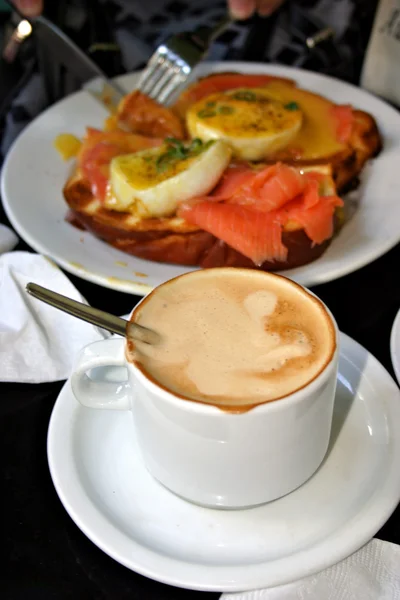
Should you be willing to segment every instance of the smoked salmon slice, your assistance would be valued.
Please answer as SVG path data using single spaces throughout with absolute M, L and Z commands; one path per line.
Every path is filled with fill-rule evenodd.
M 180 206 L 179 215 L 188 222 L 210 233 L 253 261 L 258 266 L 267 261 L 285 261 L 287 257 L 287 249 L 282 241 L 282 233 L 288 223 L 304 230 L 309 239 L 315 244 L 320 244 L 333 236 L 333 218 L 336 207 L 343 206 L 342 200 L 336 196 L 320 196 L 320 188 L 325 178 L 322 173 L 314 172 L 303 173 L 292 167 L 278 163 L 256 172 L 245 164 L 232 165 L 225 173 L 220 184 L 209 197 L 193 199 Z
M 354 114 L 351 105 L 334 105 L 331 110 L 336 121 L 336 135 L 338 141 L 344 143 L 348 142 L 351 136 L 352 131 L 354 122 Z
M 314 179 L 308 179 L 307 177 L 307 182 L 303 194 L 303 200 L 305 208 L 310 208 L 318 203 L 320 198 L 319 191 L 319 182 Z
M 333 236 L 333 216 L 336 207 L 343 206 L 343 201 L 339 198 L 335 196 L 322 196 L 317 203 L 308 208 L 304 198 L 294 200 L 285 207 L 282 217 L 284 222 L 290 221 L 294 221 L 302 226 L 306 234 L 315 244 L 319 244 Z
M 246 163 L 231 163 L 224 172 L 220 181 L 214 190 L 211 195 L 214 200 L 228 200 L 238 192 L 245 184 L 250 183 L 250 181 L 254 179 L 255 171 Z
M 238 204 L 251 207 L 259 211 L 268 212 L 279 208 L 302 193 L 308 187 L 318 190 L 318 183 L 309 180 L 296 169 L 287 165 L 279 163 L 256 170 L 244 163 L 228 167 L 223 176 L 221 182 L 211 195 L 212 199 L 219 201 L 223 200 L 233 204 Z
M 298 170 L 284 164 L 279 163 L 265 168 L 258 173 L 253 174 L 253 179 L 244 184 L 231 198 L 230 202 L 250 206 L 260 211 L 267 212 L 278 209 L 285 204 L 302 193 L 306 185 L 306 180 Z
M 274 214 L 267 214 L 239 205 L 227 204 L 210 201 L 201 201 L 197 203 L 182 204 L 178 214 L 188 222 L 210 233 L 253 261 L 257 266 L 261 266 L 263 262 L 276 260 L 285 261 L 287 257 L 287 249 L 282 242 L 282 228 L 281 224 Z
M 156 138 L 128 132 L 121 130 L 102 131 L 91 127 L 87 127 L 79 155 L 81 157 L 90 148 L 101 142 L 116 145 L 123 149 L 128 153 L 163 144 L 163 138 Z
M 106 196 L 109 177 L 109 166 L 113 158 L 121 153 L 121 149 L 118 146 L 104 142 L 100 142 L 94 146 L 85 154 L 81 164 L 82 172 L 84 176 L 90 183 L 93 196 L 103 202 Z

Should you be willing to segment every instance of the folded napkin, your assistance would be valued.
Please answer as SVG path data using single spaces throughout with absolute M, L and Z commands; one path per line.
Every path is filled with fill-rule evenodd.
M 34 282 L 79 301 L 85 301 L 74 286 L 55 264 L 41 255 L 18 251 L 0 255 L 0 381 L 31 383 L 38 383 L 62 380 L 70 375 L 74 358 L 79 349 L 90 342 L 105 338 L 108 334 L 95 327 L 46 304 L 28 295 L 25 290 L 27 282 Z
M 315 575 L 286 585 L 255 591 L 221 595 L 221 600 L 393 600 L 400 599 L 400 546 L 374 539 L 351 556 L 337 564 Z

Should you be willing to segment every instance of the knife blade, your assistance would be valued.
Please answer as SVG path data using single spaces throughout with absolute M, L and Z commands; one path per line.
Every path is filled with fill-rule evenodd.
M 127 93 L 115 82 L 109 79 L 100 67 L 86 54 L 78 47 L 76 43 L 57 26 L 43 15 L 30 19 L 23 16 L 9 0 L 5 0 L 21 18 L 29 23 L 39 40 L 56 56 L 58 61 L 71 71 L 83 84 L 84 89 L 90 93 L 107 108 L 108 111 L 113 112 L 122 98 Z
M 118 84 L 110 80 L 98 65 L 91 59 L 57 26 L 45 17 L 41 15 L 33 20 L 32 25 L 37 36 L 46 45 L 57 55 L 58 60 L 73 72 L 81 81 L 86 83 L 85 89 L 90 92 L 109 109 L 115 107 L 126 93 Z M 91 87 L 90 82 L 94 79 L 100 80 L 103 87 L 96 91 L 96 86 Z

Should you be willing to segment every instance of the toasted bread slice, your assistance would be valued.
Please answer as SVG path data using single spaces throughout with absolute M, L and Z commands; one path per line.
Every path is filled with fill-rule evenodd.
M 209 267 L 231 266 L 256 268 L 252 261 L 209 233 L 189 224 L 184 220 L 178 217 L 155 219 L 138 219 L 129 213 L 122 213 L 106 209 L 92 194 L 89 183 L 77 170 L 67 182 L 63 192 L 74 220 L 101 239 L 122 251 L 152 261 L 192 266 Z M 300 226 L 291 222 L 283 233 L 282 240 L 289 252 L 285 263 L 266 261 L 259 267 L 263 270 L 269 271 L 293 268 L 310 262 L 321 256 L 329 245 L 330 239 L 321 244 L 313 244 Z
M 118 212 L 105 208 L 101 202 L 93 196 L 90 185 L 80 170 L 76 170 L 64 187 L 63 193 L 74 219 L 99 238 L 123 251 L 136 256 L 154 261 L 204 267 L 234 266 L 255 268 L 253 262 L 211 234 L 198 228 L 177 217 L 152 219 L 140 219 L 127 212 Z M 381 136 L 374 118 L 366 112 L 354 110 L 354 121 L 350 138 L 343 150 L 323 160 L 296 160 L 290 155 L 281 155 L 278 159 L 294 166 L 314 167 L 319 169 L 328 163 L 339 195 L 357 186 L 359 176 L 366 162 L 378 154 L 382 146 Z M 259 268 L 270 271 L 289 269 L 309 263 L 323 254 L 331 240 L 327 240 L 321 244 L 314 244 L 299 225 L 291 223 L 283 230 L 282 241 L 289 251 L 285 262 L 264 262 Z M 342 223 L 342 218 L 335 218 L 335 232 Z M 188 100 L 184 97 L 179 108 Z

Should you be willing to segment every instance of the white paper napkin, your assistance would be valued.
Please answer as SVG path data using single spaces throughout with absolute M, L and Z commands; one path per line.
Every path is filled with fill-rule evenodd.
M 313 576 L 282 586 L 254 591 L 231 594 L 223 594 L 220 600 L 400 600 L 400 546 L 374 539 L 351 556 L 337 564 Z
M 70 375 L 74 358 L 79 349 L 90 342 L 107 337 L 106 333 L 95 327 L 48 305 L 28 295 L 25 290 L 27 282 L 34 282 L 49 288 L 64 295 L 80 301 L 85 301 L 75 287 L 55 264 L 41 255 L 25 252 L 12 252 L 0 255 L 0 381 L 32 383 L 38 383 L 62 380 Z

